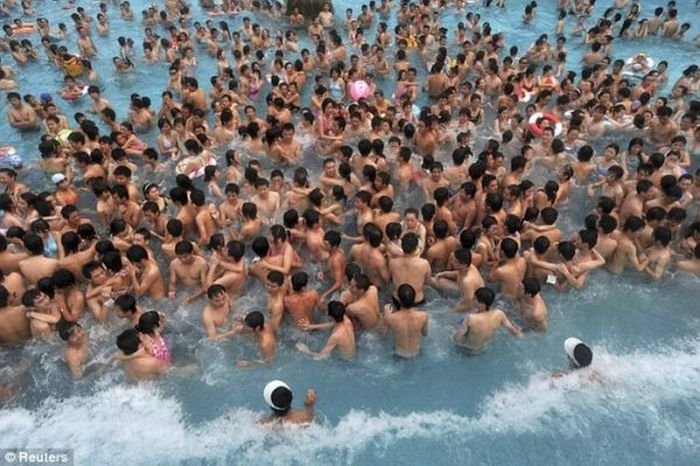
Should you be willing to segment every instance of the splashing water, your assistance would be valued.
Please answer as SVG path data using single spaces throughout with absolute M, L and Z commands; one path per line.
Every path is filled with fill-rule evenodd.
M 652 434 L 648 439 L 659 456 L 680 451 L 689 458 L 700 451 L 697 418 L 684 416 L 678 407 L 697 414 L 700 404 L 700 340 L 683 341 L 659 353 L 636 352 L 618 355 L 602 350 L 597 351 L 595 365 L 603 380 L 602 385 L 589 380 L 590 373 L 584 370 L 553 380 L 548 372 L 535 371 L 526 383 L 508 385 L 483 399 L 477 416 L 468 417 L 449 411 L 413 412 L 409 410 L 403 415 L 352 410 L 333 424 L 325 419 L 307 428 L 290 427 L 273 428 L 256 424 L 259 413 L 244 409 L 235 409 L 198 424 L 189 422 L 182 406 L 176 398 L 164 395 L 155 385 L 112 386 L 91 395 L 70 397 L 64 400 L 48 399 L 37 410 L 17 409 L 6 410 L 0 422 L 0 447 L 35 447 L 74 445 L 77 464 L 109 464 L 117 461 L 127 464 L 168 464 L 206 460 L 224 464 L 234 461 L 241 464 L 284 464 L 309 462 L 354 463 L 365 455 L 382 456 L 407 442 L 420 445 L 426 442 L 451 443 L 451 448 L 433 452 L 442 461 L 453 461 L 467 450 L 473 459 L 488 457 L 486 453 L 504 440 L 511 444 L 507 449 L 512 461 L 517 461 L 518 451 L 529 437 L 555 434 L 563 440 L 594 435 L 596 429 L 619 428 L 621 420 L 632 433 L 646 431 Z M 459 410 L 459 397 L 455 397 L 455 410 Z

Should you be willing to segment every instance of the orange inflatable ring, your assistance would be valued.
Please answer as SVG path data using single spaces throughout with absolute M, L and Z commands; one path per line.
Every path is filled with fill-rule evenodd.
M 561 134 L 563 130 L 563 127 L 559 119 L 553 114 L 546 112 L 535 112 L 530 118 L 528 122 L 530 131 L 536 136 L 541 137 L 545 126 L 540 126 L 543 120 L 549 122 L 549 127 L 554 128 L 554 135 L 557 136 Z

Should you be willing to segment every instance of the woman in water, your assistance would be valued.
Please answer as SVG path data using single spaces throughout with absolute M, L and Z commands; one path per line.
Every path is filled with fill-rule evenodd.
M 170 362 L 171 358 L 170 350 L 161 335 L 164 325 L 164 317 L 159 313 L 155 311 L 147 311 L 142 314 L 135 329 L 139 333 L 142 343 L 149 354 L 162 361 Z

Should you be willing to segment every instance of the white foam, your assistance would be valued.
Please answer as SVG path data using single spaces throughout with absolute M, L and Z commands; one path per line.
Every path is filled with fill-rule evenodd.
M 700 341 L 689 341 L 658 352 L 637 352 L 621 355 L 596 348 L 594 366 L 604 379 L 603 386 L 589 381 L 589 372 L 581 371 L 564 377 L 553 383 L 549 371 L 537 370 L 526 383 L 509 385 L 487 397 L 482 403 L 477 417 L 466 417 L 448 411 L 416 412 L 404 414 L 373 413 L 357 410 L 347 413 L 334 425 L 324 420 L 308 428 L 273 429 L 255 423 L 264 408 L 260 399 L 261 412 L 237 409 L 196 425 L 189 422 L 180 401 L 163 394 L 153 383 L 134 386 L 113 386 L 86 397 L 75 396 L 62 401 L 46 400 L 38 410 L 17 409 L 5 410 L 0 418 L 0 447 L 74 447 L 78 464 L 121 464 L 169 463 L 207 459 L 227 464 L 234 458 L 237 463 L 264 463 L 285 464 L 335 458 L 347 462 L 369 449 L 381 451 L 401 440 L 414 439 L 442 442 L 454 437 L 467 442 L 471 434 L 515 436 L 531 432 L 556 432 L 567 437 L 586 432 L 607 419 L 633 418 L 651 430 L 660 446 L 689 449 L 697 448 L 699 437 L 663 412 L 668 403 L 686 402 L 696 413 L 700 402 Z M 323 409 L 324 397 L 321 393 L 319 409 Z

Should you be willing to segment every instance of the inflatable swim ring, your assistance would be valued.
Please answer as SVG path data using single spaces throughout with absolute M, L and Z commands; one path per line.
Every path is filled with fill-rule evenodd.
M 544 127 L 540 125 L 543 120 L 549 122 L 549 126 L 554 128 L 554 135 L 557 136 L 561 134 L 563 129 L 562 125 L 559 119 L 554 115 L 550 113 L 546 112 L 535 112 L 530 118 L 528 122 L 529 126 L 529 130 L 536 136 L 541 137 L 543 133 Z
M 65 100 L 76 100 L 81 98 L 85 96 L 88 92 L 88 86 L 84 84 L 79 84 L 77 85 L 79 92 L 74 93 L 70 93 L 66 91 L 61 91 L 61 97 Z
M 652 58 L 642 54 L 639 54 L 629 58 L 625 63 L 622 74 L 627 77 L 631 77 L 641 79 L 650 71 L 652 70 L 655 62 Z M 641 55 L 645 58 L 644 66 L 635 60 Z
M 186 175 L 191 179 L 202 177 L 204 174 L 206 166 L 215 165 L 217 164 L 216 160 L 212 157 L 207 164 L 196 169 L 187 174 Z M 182 174 L 183 167 L 182 162 L 176 166 L 176 171 L 178 174 Z

